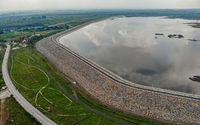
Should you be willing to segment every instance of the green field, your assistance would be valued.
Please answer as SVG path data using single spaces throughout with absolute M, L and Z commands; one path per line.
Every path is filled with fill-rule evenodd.
M 10 74 L 12 78 L 13 81 L 22 94 L 36 107 L 42 111 L 43 113 L 51 118 L 59 124 L 91 124 L 95 123 L 106 124 L 115 124 L 115 123 L 101 116 L 97 116 L 97 115 L 81 106 L 73 101 L 63 94 L 57 86 L 48 76 L 41 68 L 29 55 L 25 49 L 20 49 L 22 50 L 17 50 L 12 52 L 9 65 L 10 65 Z M 70 90 L 68 83 L 69 82 L 62 82 L 66 85 L 62 86 L 68 89 L 65 90 Z
M 21 37 L 23 34 L 24 36 L 29 34 L 26 32 L 6 32 L 8 33 L 0 34 L 0 39 L 7 40 L 7 41 L 11 41 Z
M 108 119 L 94 113 L 80 105 L 75 102 L 66 96 L 58 87 L 54 82 L 43 70 L 40 65 L 36 63 L 32 57 L 31 57 L 26 49 L 18 49 L 20 50 L 15 50 L 11 52 L 11 57 L 10 55 L 9 63 L 10 75 L 13 81 L 16 86 L 25 97 L 36 107 L 40 110 L 46 115 L 55 121 L 59 124 L 85 124 L 83 125 L 90 124 L 99 124 L 103 125 L 112 124 L 119 124 Z M 142 119 L 132 117 L 109 109 L 99 104 L 93 100 L 89 98 L 76 87 L 77 93 L 80 100 L 94 109 L 102 112 L 108 115 L 113 117 L 127 122 L 131 124 L 138 124 L 147 125 L 152 124 L 156 125 L 160 123 L 158 123 Z M 29 49 L 33 54 L 45 67 L 62 86 L 69 94 L 73 95 L 72 89 L 70 88 L 69 81 L 57 73 L 51 66 L 47 64 L 45 60 L 34 51 L 35 50 Z

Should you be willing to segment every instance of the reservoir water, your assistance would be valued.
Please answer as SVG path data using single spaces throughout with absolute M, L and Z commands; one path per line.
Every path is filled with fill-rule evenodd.
M 194 20 L 175 19 L 171 19 L 164 17 L 127 17 L 125 18 L 121 18 L 109 19 L 99 22 L 91 24 L 70 34 L 60 38 L 60 43 L 81 55 L 86 57 L 109 70 L 125 79 L 138 84 L 166 89 L 195 94 L 200 94 L 200 82 L 196 82 L 200 79 L 193 76 L 200 76 L 200 29 L 189 26 L 191 22 L 199 22 Z

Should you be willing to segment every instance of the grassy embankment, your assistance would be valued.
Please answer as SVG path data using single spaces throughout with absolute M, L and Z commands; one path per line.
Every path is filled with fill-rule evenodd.
M 60 124 L 118 124 L 94 113 L 83 107 L 67 97 L 62 92 L 58 87 L 45 73 L 40 66 L 35 62 L 33 60 L 25 49 L 19 49 L 21 50 L 16 50 L 12 52 L 11 57 L 9 61 L 9 65 L 11 72 L 11 76 L 15 84 L 20 91 L 33 105 L 39 109 L 45 114 Z M 115 118 L 128 122 L 131 124 L 153 124 L 157 125 L 158 123 L 142 119 L 136 118 L 114 111 L 113 111 L 106 107 L 101 105 L 95 101 L 91 99 L 85 95 L 77 88 L 76 88 L 79 99 L 94 109 L 95 109 Z M 69 81 L 57 73 L 55 69 L 46 63 L 46 61 L 33 50 L 31 48 L 31 51 L 33 54 L 45 67 L 65 89 L 68 92 L 72 95 L 73 93 L 69 85 Z M 13 60 L 13 66 L 11 65 Z
M 98 123 L 103 124 L 117 124 L 101 116 L 99 116 L 88 110 L 76 103 L 63 94 L 58 87 L 53 81 L 53 80 L 49 78 L 39 65 L 29 56 L 28 52 L 24 49 L 20 49 L 12 52 L 11 57 L 9 63 L 10 70 L 11 72 L 10 74 L 14 83 L 16 86 L 25 97 L 26 98 L 36 107 L 40 110 L 46 115 L 51 118 L 59 124 L 94 124 Z M 72 94 L 72 92 L 69 86 L 69 82 L 64 80 L 60 78 L 54 73 L 51 72 L 53 76 L 57 79 L 68 92 Z
M 0 49 L 1 47 L 0 54 L 0 67 L 2 65 L 5 52 L 5 45 L 4 44 L 0 44 Z M 4 85 L 5 87 L 5 85 L 2 75 L 2 68 L 0 68 L 0 87 L 1 89 Z

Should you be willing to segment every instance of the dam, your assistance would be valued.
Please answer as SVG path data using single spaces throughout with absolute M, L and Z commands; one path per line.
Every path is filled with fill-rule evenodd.
M 61 44 L 60 40 L 82 28 L 87 26 L 92 25 L 97 22 L 90 22 L 73 28 L 69 30 L 59 33 L 44 39 L 40 41 L 36 44 L 36 49 L 54 66 L 62 73 L 76 81 L 82 90 L 94 99 L 107 106 L 113 109 L 129 114 L 168 123 L 193 124 L 200 124 L 200 95 L 188 93 L 169 90 L 155 87 L 151 86 L 145 86 L 141 84 L 137 84 L 121 77 L 103 67 L 92 60 L 85 57 L 75 51 L 66 45 Z
M 191 80 L 190 77 L 197 76 L 200 74 L 200 61 L 199 57 L 200 49 L 200 42 L 194 42 L 187 39 L 200 39 L 200 29 L 192 27 L 186 24 L 193 21 L 180 19 L 169 19 L 162 17 L 130 17 L 128 18 L 116 18 L 111 20 L 107 20 L 92 24 L 70 34 L 62 37 L 59 39 L 60 43 L 69 48 L 73 51 L 93 61 L 103 67 L 125 79 L 134 83 L 165 89 L 172 90 L 194 94 L 200 94 L 200 83 Z M 179 34 L 181 38 L 177 38 Z M 177 34 L 177 37 L 172 35 Z

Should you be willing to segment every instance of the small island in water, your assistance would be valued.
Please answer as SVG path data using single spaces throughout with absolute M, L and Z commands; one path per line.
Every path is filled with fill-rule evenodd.
M 181 39 L 179 38 L 184 38 L 184 36 L 180 34 L 171 34 L 167 36 L 170 38 L 178 38 Z
M 180 38 L 178 39 L 184 38 L 184 36 L 180 34 L 169 34 L 168 37 L 171 38 Z M 166 36 L 162 33 L 155 33 L 155 37 L 157 40 L 157 36 Z
M 200 23 L 186 23 L 190 25 L 188 26 L 191 26 L 195 28 L 200 28 Z
M 196 82 L 200 82 L 200 76 L 193 76 L 195 77 L 190 77 L 189 79 Z
M 188 39 L 189 41 L 198 42 L 200 41 L 200 40 L 194 39 Z
M 164 34 L 162 33 L 155 33 L 156 36 L 164 36 Z

